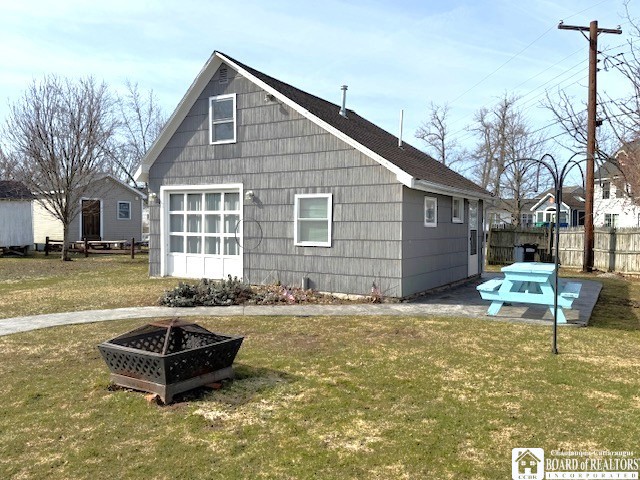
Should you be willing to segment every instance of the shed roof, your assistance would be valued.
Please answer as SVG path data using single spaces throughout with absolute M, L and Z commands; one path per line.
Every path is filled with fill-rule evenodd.
M 0 200 L 32 200 L 34 197 L 30 191 L 22 182 L 10 180 L 0 180 Z
M 153 163 L 187 114 L 189 110 L 215 72 L 223 62 L 312 121 L 395 173 L 399 181 L 411 188 L 439 193 L 466 195 L 482 198 L 491 198 L 490 192 L 442 164 L 425 153 L 404 142 L 402 147 L 398 147 L 398 138 L 360 116 L 352 110 L 347 110 L 346 118 L 339 114 L 339 106 L 278 80 L 248 66 L 220 52 L 215 51 L 192 84 L 166 125 L 163 131 L 145 157 L 136 175 L 137 179 L 146 180 L 149 168 Z

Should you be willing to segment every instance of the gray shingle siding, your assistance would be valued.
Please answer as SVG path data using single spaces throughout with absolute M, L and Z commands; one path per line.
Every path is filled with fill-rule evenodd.
M 89 189 L 84 197 L 88 199 L 101 199 L 101 215 L 103 239 L 108 240 L 129 240 L 134 237 L 138 242 L 142 236 L 142 201 L 140 196 L 127 188 L 109 178 L 106 177 L 95 182 Z M 69 237 L 72 241 L 81 240 L 81 211 L 70 224 Z M 127 220 L 118 220 L 117 215 L 117 201 L 131 202 L 131 218 Z
M 303 275 L 308 277 L 310 287 L 323 291 L 368 294 L 374 280 L 388 295 L 401 296 L 403 186 L 391 172 L 291 109 L 275 101 L 264 102 L 265 92 L 229 68 L 229 83 L 220 85 L 217 72 L 193 106 L 173 137 L 149 170 L 149 190 L 158 192 L 161 185 L 196 185 L 242 183 L 245 190 L 253 190 L 259 203 L 244 202 L 244 221 L 257 220 L 263 229 L 263 240 L 255 250 L 244 253 L 244 276 L 253 283 L 280 281 L 284 284 L 300 284 Z M 294 246 L 294 195 L 305 193 L 333 193 L 333 228 L 331 248 Z M 237 144 L 209 145 L 208 116 L 208 97 L 228 93 L 237 93 Z M 160 275 L 159 232 L 160 209 L 156 207 L 150 211 L 150 275 Z

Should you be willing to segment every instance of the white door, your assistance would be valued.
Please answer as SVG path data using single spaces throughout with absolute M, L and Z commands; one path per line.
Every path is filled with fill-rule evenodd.
M 478 219 L 478 201 L 469 201 L 469 247 L 468 251 L 469 255 L 468 266 L 468 276 L 478 275 Z
M 165 218 L 163 236 L 166 266 L 164 270 L 166 275 L 180 277 L 221 279 L 230 275 L 242 278 L 243 269 L 241 248 L 242 236 L 241 226 L 242 206 L 239 189 L 200 190 L 168 191 L 164 198 Z

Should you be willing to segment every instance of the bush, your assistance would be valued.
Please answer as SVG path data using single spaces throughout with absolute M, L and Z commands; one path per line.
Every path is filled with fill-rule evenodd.
M 173 289 L 167 292 L 160 298 L 159 303 L 166 306 L 177 307 L 216 306 L 224 306 L 248 304 L 259 305 L 294 304 L 305 303 L 343 303 L 340 300 L 330 295 L 324 295 L 312 290 L 307 290 L 297 287 L 289 287 L 278 284 L 274 285 L 265 285 L 253 287 L 243 283 L 236 277 L 228 276 L 227 280 L 216 280 L 202 279 L 198 284 L 192 285 L 181 282 Z
M 214 281 L 207 279 L 202 279 L 197 285 L 191 285 L 181 282 L 172 290 L 166 292 L 160 300 L 161 305 L 176 307 L 219 306 L 239 305 L 244 303 L 255 295 L 250 286 L 244 284 L 236 277 L 231 278 L 230 274 L 226 280 Z

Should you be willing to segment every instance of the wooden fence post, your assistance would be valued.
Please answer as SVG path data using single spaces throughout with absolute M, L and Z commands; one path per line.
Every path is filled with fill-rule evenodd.
M 84 237 L 84 250 L 85 258 L 87 258 L 89 254 L 88 249 L 88 242 L 87 237 Z
M 134 236 L 131 240 L 131 259 L 134 259 L 135 255 L 135 240 Z
M 45 252 L 45 256 L 48 256 L 49 254 L 49 236 L 46 236 L 45 242 L 45 246 L 44 250 Z

